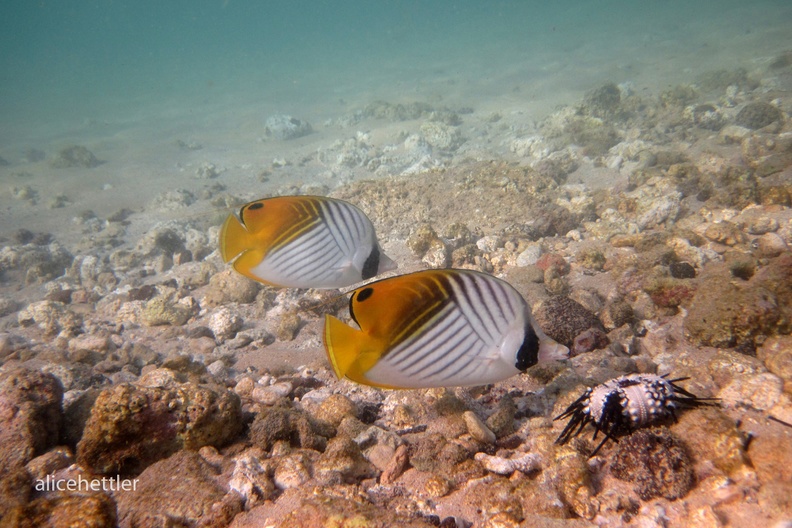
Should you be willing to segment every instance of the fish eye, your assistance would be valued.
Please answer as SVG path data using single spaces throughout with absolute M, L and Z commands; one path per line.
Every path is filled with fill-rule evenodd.
M 250 204 L 248 207 L 249 210 L 255 210 L 260 209 L 263 207 L 263 203 L 259 202 L 257 202 Z
M 364 301 L 370 297 L 373 293 L 374 292 L 373 288 L 369 287 L 363 289 L 357 294 L 356 298 L 358 302 L 360 302 Z

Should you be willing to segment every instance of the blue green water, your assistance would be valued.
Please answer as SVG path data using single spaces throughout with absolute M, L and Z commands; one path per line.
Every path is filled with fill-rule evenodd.
M 537 91 L 583 90 L 617 75 L 616 82 L 643 75 L 688 74 L 700 64 L 684 65 L 683 57 L 710 57 L 714 68 L 764 58 L 792 46 L 792 3 L 787 0 L 737 1 L 520 1 L 364 1 L 119 0 L 5 0 L 0 6 L 0 140 L 5 144 L 76 129 L 89 120 L 132 120 L 165 112 L 197 114 L 220 105 L 239 106 L 266 102 L 287 111 L 307 105 L 321 106 L 344 98 L 363 101 L 414 93 L 414 99 L 442 94 L 444 88 L 474 101 L 509 91 L 514 83 L 539 83 Z

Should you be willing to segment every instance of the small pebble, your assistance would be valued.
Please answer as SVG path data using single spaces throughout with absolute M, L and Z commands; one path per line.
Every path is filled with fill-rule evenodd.
M 686 262 L 674 262 L 669 265 L 671 276 L 678 279 L 690 279 L 696 277 L 696 272 L 694 267 L 690 264 Z
M 474 412 L 470 411 L 465 411 L 463 414 L 463 418 L 466 424 L 468 431 L 475 440 L 485 444 L 494 444 L 496 440 L 496 436 Z
M 756 241 L 757 252 L 760 257 L 769 258 L 775 257 L 788 250 L 788 246 L 782 237 L 775 233 L 769 232 L 760 236 Z
M 484 252 L 491 253 L 498 249 L 500 245 L 500 237 L 493 235 L 487 235 L 476 241 L 476 245 L 478 249 Z
M 518 256 L 515 264 L 519 267 L 523 267 L 536 264 L 536 263 L 542 255 L 542 250 L 540 244 L 531 244 L 522 252 Z
M 256 385 L 252 379 L 248 377 L 244 377 L 238 381 L 234 388 L 234 392 L 240 396 L 245 397 L 250 396 Z
M 227 374 L 227 368 L 222 360 L 216 360 L 210 364 L 207 368 L 208 373 L 217 378 L 224 378 Z
M 291 383 L 287 382 L 280 382 L 266 387 L 256 386 L 252 391 L 251 396 L 254 401 L 267 405 L 274 405 L 287 396 L 291 391 L 293 387 Z

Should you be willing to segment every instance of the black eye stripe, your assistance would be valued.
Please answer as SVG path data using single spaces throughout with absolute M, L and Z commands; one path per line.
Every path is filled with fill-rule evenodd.
M 248 207 L 249 210 L 255 210 L 263 208 L 264 204 L 261 202 L 257 202 L 250 204 Z
M 373 288 L 369 287 L 361 289 L 358 293 L 351 295 L 349 302 L 349 311 L 352 318 L 359 326 L 359 323 L 356 317 L 354 312 L 353 305 L 355 301 L 360 302 L 364 301 L 371 297 L 373 293 Z

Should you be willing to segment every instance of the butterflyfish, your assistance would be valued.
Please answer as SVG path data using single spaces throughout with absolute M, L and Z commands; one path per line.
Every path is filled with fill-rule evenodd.
M 567 358 L 569 350 L 545 335 L 535 322 L 524 299 L 510 284 L 487 274 L 469 270 L 427 270 L 380 280 L 355 289 L 350 297 L 349 310 L 358 330 L 329 315 L 325 317 L 324 343 L 328 357 L 336 375 L 362 384 L 385 388 L 421 388 L 483 385 L 507 379 L 542 361 Z
M 374 227 L 369 219 L 359 208 L 345 201 L 320 196 L 283 196 L 257 200 L 243 205 L 237 215 L 231 214 L 223 224 L 219 238 L 222 257 L 225 262 L 233 261 L 234 270 L 252 279 L 270 285 L 283 287 L 331 289 L 349 286 L 395 268 L 396 264 L 383 253 L 376 238 Z

